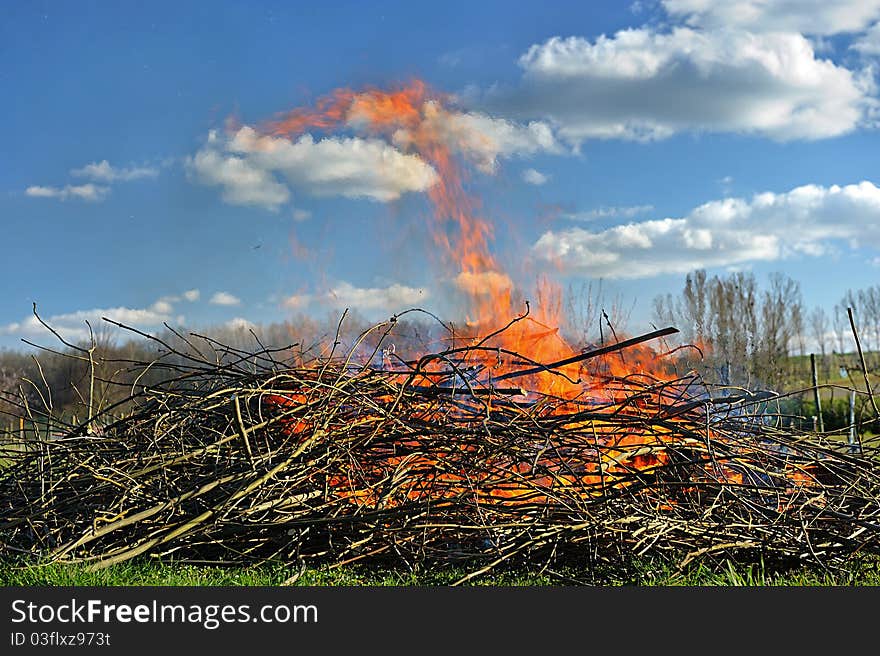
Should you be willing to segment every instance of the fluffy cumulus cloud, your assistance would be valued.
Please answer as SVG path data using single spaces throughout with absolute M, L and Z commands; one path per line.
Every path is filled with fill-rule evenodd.
M 728 26 L 737 26 L 753 31 L 784 31 L 818 35 L 860 32 L 874 21 L 880 19 L 880 0 L 762 0 L 663 0 L 662 5 L 671 17 L 685 21 L 688 25 L 712 28 Z
M 103 321 L 103 317 L 148 332 L 162 328 L 165 323 L 183 323 L 184 316 L 178 313 L 178 304 L 182 301 L 197 301 L 200 293 L 195 288 L 179 295 L 170 295 L 161 297 L 147 307 L 138 308 L 122 306 L 81 310 L 44 316 L 40 313 L 43 320 L 65 339 L 74 342 L 86 341 L 89 337 L 89 323 L 94 331 L 115 330 L 113 326 Z M 50 337 L 50 333 L 38 320 L 35 316 L 31 315 L 19 321 L 0 326 L 0 335 L 8 335 L 25 338 Z
M 222 198 L 228 203 L 238 205 L 252 205 L 275 209 L 290 199 L 290 191 L 285 185 L 278 182 L 271 171 L 262 168 L 245 157 L 229 154 L 225 148 L 225 142 L 216 132 L 212 131 L 205 146 L 192 157 L 187 160 L 187 167 L 202 184 L 222 187 Z
M 317 196 L 331 196 L 364 197 L 380 201 L 395 200 L 407 191 L 424 191 L 436 182 L 436 174 L 431 167 L 416 155 L 405 154 L 382 140 L 351 137 L 331 137 L 315 141 L 311 135 L 305 134 L 295 141 L 258 135 L 252 128 L 243 127 L 234 136 L 229 145 L 231 151 L 249 156 L 254 162 L 268 170 L 278 171 L 293 185 Z
M 222 186 L 224 200 L 232 204 L 255 205 L 276 209 L 291 198 L 290 187 L 317 196 L 340 196 L 385 201 L 395 200 L 405 192 L 424 191 L 436 182 L 436 174 L 432 167 L 415 155 L 406 154 L 382 140 L 351 137 L 332 137 L 316 140 L 307 133 L 294 141 L 281 137 L 261 136 L 252 128 L 244 126 L 228 138 L 221 138 L 216 132 L 212 132 L 205 147 L 188 160 L 188 166 L 204 184 Z
M 523 72 L 521 80 L 510 86 L 496 85 L 483 92 L 469 90 L 462 97 L 473 106 L 518 122 L 530 121 L 547 128 L 548 138 L 577 149 L 585 139 L 657 140 L 683 132 L 744 133 L 781 141 L 836 137 L 864 126 L 874 126 L 880 113 L 873 65 L 865 60 L 854 69 L 851 58 L 829 59 L 835 48 L 830 36 L 845 34 L 851 48 L 868 57 L 880 56 L 880 0 L 729 0 L 661 0 L 669 20 L 589 38 L 584 35 L 556 36 L 530 46 L 518 60 Z M 635 2 L 634 13 L 640 13 L 644 5 Z
M 52 198 L 61 200 L 76 199 L 97 202 L 104 200 L 109 191 L 108 187 L 88 183 L 83 185 L 67 185 L 63 187 L 58 187 L 35 185 L 27 187 L 25 193 L 27 196 L 39 198 Z
M 241 300 L 237 297 L 225 291 L 219 291 L 213 294 L 209 302 L 214 305 L 229 306 L 235 306 L 240 304 Z
M 697 29 L 681 25 L 665 32 L 648 26 L 590 40 L 577 36 L 565 38 L 554 37 L 529 48 L 518 60 L 525 74 L 518 87 L 488 91 L 478 101 L 497 111 L 508 112 L 517 117 L 543 117 L 557 126 L 559 136 L 575 144 L 587 138 L 659 139 L 684 131 L 731 132 L 754 134 L 780 140 L 825 138 L 844 134 L 858 127 L 874 104 L 872 78 L 818 57 L 809 39 L 795 32 L 751 32 L 739 29 Z
M 260 205 L 274 209 L 289 201 L 291 190 L 319 197 L 340 196 L 384 202 L 393 201 L 410 192 L 425 192 L 440 180 L 429 154 L 445 147 L 451 153 L 468 161 L 483 173 L 495 173 L 501 158 L 526 157 L 539 153 L 561 153 L 565 151 L 548 122 L 540 120 L 517 121 L 483 112 L 448 108 L 436 100 L 420 100 L 402 120 L 390 127 L 387 134 L 375 129 L 375 98 L 369 93 L 353 96 L 349 105 L 339 106 L 339 114 L 330 122 L 342 132 L 318 139 L 309 133 L 299 134 L 300 126 L 290 127 L 293 136 L 277 136 L 288 128 L 267 136 L 246 125 L 223 136 L 211 131 L 206 145 L 187 161 L 188 169 L 203 183 L 222 187 L 225 200 L 230 203 Z
M 82 177 L 100 182 L 109 183 L 120 181 L 128 181 L 146 178 L 155 178 L 158 174 L 158 169 L 153 167 L 138 166 L 125 168 L 113 167 L 106 159 L 99 162 L 95 162 L 88 164 L 81 168 L 71 170 L 71 175 L 78 177 Z
M 728 198 L 709 202 L 695 209 L 686 216 L 634 222 L 596 231 L 579 228 L 544 233 L 533 246 L 533 253 L 539 258 L 553 262 L 567 271 L 608 278 L 641 278 L 670 273 L 681 273 L 702 267 L 738 266 L 758 261 L 772 261 L 794 256 L 820 256 L 832 252 L 841 245 L 862 246 L 880 249 L 880 188 L 866 181 L 846 186 L 805 185 L 784 193 L 761 192 L 750 199 Z
M 286 298 L 283 303 L 288 309 L 299 310 L 312 305 L 336 308 L 354 308 L 367 311 L 378 310 L 393 312 L 409 308 L 429 298 L 429 290 L 394 283 L 385 287 L 357 287 L 343 280 L 323 294 L 299 294 Z

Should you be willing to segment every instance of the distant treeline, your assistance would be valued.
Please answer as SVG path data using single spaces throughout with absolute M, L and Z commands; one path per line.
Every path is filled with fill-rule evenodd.
M 867 357 L 869 368 L 877 366 L 877 354 L 880 350 L 880 286 L 846 292 L 830 314 L 821 307 L 807 308 L 803 302 L 800 283 L 780 273 L 772 274 L 766 287 L 761 288 L 753 273 L 738 272 L 709 278 L 703 269 L 687 274 L 681 293 L 661 295 L 654 299 L 654 315 L 657 322 L 675 325 L 681 330 L 681 341 L 700 345 L 704 353 L 703 366 L 712 369 L 720 382 L 750 387 L 770 387 L 781 391 L 794 384 L 807 383 L 810 374 L 808 358 L 791 357 L 817 353 L 823 379 L 840 376 L 840 370 L 859 371 L 860 365 L 854 355 L 855 342 L 847 311 L 851 307 L 863 349 L 869 352 Z
M 93 414 L 130 396 L 134 387 L 160 384 L 168 376 L 161 364 L 185 364 L 189 356 L 212 362 L 247 359 L 247 354 L 261 353 L 280 362 L 301 362 L 328 355 L 332 349 L 343 356 L 356 346 L 356 360 L 362 362 L 372 357 L 379 363 L 382 356 L 379 346 L 384 330 L 370 330 L 375 324 L 354 313 L 347 313 L 343 322 L 338 315 L 322 321 L 306 316 L 267 325 L 224 325 L 185 331 L 167 328 L 155 334 L 152 339 L 106 326 L 96 331 L 91 340 L 68 345 L 53 345 L 51 350 L 0 350 L 0 432 L 17 426 L 18 416 L 33 419 L 50 414 L 69 423 L 85 421 L 91 397 Z M 423 352 L 428 348 L 442 350 L 443 344 L 431 344 L 443 334 L 437 327 L 437 322 L 426 315 L 411 314 L 395 322 L 391 340 L 387 336 L 380 346 L 405 354 Z
M 284 322 L 255 326 L 242 323 L 181 332 L 167 328 L 150 339 L 134 333 L 98 326 L 91 341 L 66 346 L 55 343 L 50 350 L 0 350 L 0 432 L 18 426 L 18 418 L 48 414 L 71 423 L 85 420 L 91 398 L 93 414 L 129 396 L 136 385 L 155 385 L 164 380 L 162 367 L 145 365 L 155 362 L 181 363 L 188 354 L 218 362 L 265 350 L 279 361 L 307 361 L 335 347 L 338 354 L 345 354 L 357 343 L 356 359 L 382 361 L 380 346 L 406 358 L 451 347 L 450 327 L 459 335 L 466 334 L 466 326 L 445 322 L 422 312 L 407 313 L 396 321 L 390 335 L 383 337 L 385 330 L 370 330 L 375 324 L 350 311 L 340 325 L 340 315 L 329 315 L 322 320 L 303 315 Z M 711 381 L 754 388 L 799 389 L 809 385 L 809 359 L 792 357 L 817 352 L 823 380 L 839 375 L 840 366 L 858 370 L 846 308 L 852 307 L 864 348 L 868 349 L 869 368 L 875 366 L 880 346 L 880 286 L 846 292 L 830 314 L 820 308 L 806 309 L 798 282 L 781 274 L 772 275 L 766 288 L 761 288 L 753 274 L 740 272 L 710 277 L 702 270 L 688 274 L 681 292 L 657 297 L 654 302 L 654 317 L 658 326 L 674 325 L 681 331 L 678 343 L 699 345 L 700 349 L 681 350 L 685 366 L 695 368 Z M 587 348 L 619 339 L 627 332 L 628 313 L 621 298 L 604 300 L 601 283 L 571 287 L 553 310 L 562 316 L 560 331 L 575 348 Z M 511 317 L 498 317 L 500 326 Z

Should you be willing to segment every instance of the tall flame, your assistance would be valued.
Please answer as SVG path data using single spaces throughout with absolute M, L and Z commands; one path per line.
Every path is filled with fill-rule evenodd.
M 433 206 L 434 222 L 428 227 L 446 268 L 453 273 L 456 284 L 468 300 L 468 322 L 474 330 L 474 336 L 490 334 L 522 311 L 514 306 L 512 281 L 491 253 L 492 225 L 478 214 L 479 202 L 465 190 L 463 169 L 456 155 L 466 155 L 468 144 L 480 139 L 490 142 L 488 135 L 466 134 L 456 121 L 447 96 L 432 90 L 423 81 L 415 80 L 389 91 L 373 88 L 356 91 L 345 88 L 336 90 L 316 102 L 313 107 L 297 108 L 266 124 L 263 132 L 274 136 L 295 137 L 310 129 L 331 130 L 342 127 L 371 136 L 382 136 L 404 151 L 415 153 L 435 169 L 438 181 L 426 192 Z M 491 340 L 486 345 L 529 355 L 535 362 L 546 362 L 568 358 L 576 352 L 558 333 L 561 320 L 560 287 L 548 279 L 540 281 L 539 295 L 545 300 L 537 307 L 533 307 L 530 316 Z M 530 390 L 574 397 L 584 389 L 557 375 L 541 372 L 527 381 Z M 503 358 L 495 358 L 491 366 L 496 374 L 505 368 Z M 563 373 L 574 382 L 579 378 L 575 367 Z
M 444 96 L 430 91 L 423 82 L 416 80 L 396 90 L 388 91 L 372 88 L 357 92 L 349 89 L 339 89 L 318 100 L 313 108 L 297 108 L 267 126 L 268 132 L 274 136 L 296 137 L 311 128 L 326 130 L 345 127 L 370 134 L 383 136 L 404 150 L 414 151 L 434 168 L 438 175 L 437 182 L 428 189 L 428 196 L 434 207 L 435 224 L 431 230 L 431 235 L 450 265 L 457 268 L 461 275 L 479 279 L 488 274 L 500 281 L 510 281 L 502 272 L 488 249 L 492 231 L 491 223 L 477 216 L 475 199 L 465 192 L 461 170 L 453 156 L 454 136 L 443 128 L 450 124 Z M 497 312 L 502 315 L 510 306 L 510 286 L 501 284 L 491 291 L 491 298 L 505 301 Z M 486 295 L 473 289 L 464 289 L 474 298 Z

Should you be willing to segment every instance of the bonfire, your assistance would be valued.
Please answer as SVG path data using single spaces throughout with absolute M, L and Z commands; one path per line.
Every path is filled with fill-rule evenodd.
M 399 354 L 393 346 L 394 327 L 406 311 L 372 327 L 351 348 L 339 348 L 338 339 L 317 355 L 293 357 L 290 349 L 237 350 L 205 338 L 180 336 L 187 349 L 163 342 L 156 362 L 127 363 L 137 371 L 150 371 L 154 383 L 136 382 L 127 399 L 94 415 L 56 439 L 31 442 L 0 471 L 0 543 L 6 551 L 37 554 L 48 561 L 83 562 L 97 569 L 145 555 L 206 563 L 299 562 L 331 566 L 381 561 L 411 566 L 455 563 L 468 567 L 466 580 L 506 563 L 572 559 L 585 564 L 655 555 L 684 565 L 696 559 L 729 557 L 833 564 L 880 549 L 880 475 L 873 446 L 855 448 L 825 436 L 782 427 L 765 394 L 717 389 L 692 372 L 676 372 L 676 352 L 663 341 L 675 328 L 576 349 L 560 336 L 559 303 L 545 302 L 524 310 L 516 306 L 513 283 L 490 252 L 491 226 L 477 215 L 455 160 L 482 146 L 445 98 L 415 83 L 392 92 L 339 90 L 310 108 L 294 110 L 256 130 L 241 127 L 231 136 L 236 148 L 269 153 L 309 130 L 348 129 L 387 139 L 428 163 L 437 177 L 427 193 L 435 208 L 428 224 L 440 262 L 466 299 L 467 329 L 440 322 L 443 346 L 421 353 Z M 542 299 L 557 297 L 554 285 L 545 282 Z
M 525 314 L 496 333 L 477 340 L 449 334 L 451 348 L 405 361 L 386 346 L 396 318 L 372 328 L 382 333 L 375 349 L 365 354 L 361 344 L 298 364 L 269 349 L 253 353 L 213 344 L 210 357 L 201 356 L 206 344 L 183 351 L 163 342 L 164 354 L 149 366 L 166 374 L 164 382 L 139 389 L 124 405 L 137 409 L 115 420 L 105 411 L 100 437 L 85 422 L 59 439 L 33 444 L 0 474 L 0 540 L 8 552 L 38 553 L 50 561 L 85 562 L 98 569 L 146 554 L 215 564 L 274 560 L 336 565 L 366 560 L 420 565 L 454 563 L 470 565 L 472 576 L 504 563 L 568 558 L 593 563 L 653 554 L 686 562 L 716 556 L 812 561 L 827 566 L 880 548 L 880 478 L 871 447 L 855 453 L 843 443 L 778 428 L 766 411 L 767 395 L 721 394 L 694 375 L 659 375 L 668 356 L 645 345 L 675 331 L 671 328 L 575 354 L 559 362 L 540 362 L 499 345 L 499 338 L 531 323 Z

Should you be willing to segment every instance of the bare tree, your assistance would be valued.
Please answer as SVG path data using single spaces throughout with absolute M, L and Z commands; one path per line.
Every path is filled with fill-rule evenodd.
M 769 289 L 763 293 L 761 307 L 759 355 L 755 363 L 756 373 L 767 382 L 777 382 L 781 380 L 783 367 L 795 336 L 795 317 L 802 312 L 802 303 L 799 283 L 779 272 L 770 275 Z
M 829 325 L 828 317 L 823 308 L 817 306 L 812 310 L 808 316 L 808 322 L 810 335 L 824 360 L 826 353 L 826 347 L 828 339 Z
M 687 340 L 707 345 L 710 355 L 706 363 L 715 370 L 723 382 L 749 384 L 756 375 L 763 384 L 781 385 L 791 349 L 804 353 L 806 349 L 806 322 L 799 283 L 781 274 L 771 276 L 768 288 L 760 293 L 754 274 L 742 272 L 708 278 L 705 271 L 699 270 L 688 275 L 679 300 L 668 294 L 654 299 L 654 316 L 660 322 L 675 317 Z
M 871 327 L 866 335 L 866 341 L 870 334 L 873 338 L 874 351 L 880 351 L 880 286 L 875 285 L 859 291 L 860 310 L 865 316 L 865 323 Z
M 654 319 L 657 325 L 670 325 L 677 324 L 680 313 L 676 306 L 676 302 L 671 293 L 656 296 L 653 301 L 653 313 Z
M 709 300 L 708 333 L 719 364 L 723 366 L 723 381 L 729 383 L 738 378 L 748 378 L 748 363 L 753 354 L 757 327 L 755 304 L 757 292 L 757 284 L 752 274 L 737 272 L 725 278 L 714 277 L 708 282 Z
M 832 324 L 833 322 L 833 330 L 837 349 L 837 353 L 843 354 L 847 351 L 849 330 L 848 320 L 846 310 L 846 306 L 839 303 L 834 305 Z
M 592 282 L 582 283 L 577 287 L 570 285 L 565 296 L 566 309 L 565 314 L 566 324 L 563 329 L 570 336 L 574 343 L 582 347 L 590 343 L 592 335 L 596 328 L 602 304 L 602 283 L 600 279 L 595 289 Z
M 683 295 L 683 315 L 691 321 L 687 327 L 695 340 L 706 341 L 708 335 L 707 324 L 709 320 L 707 312 L 709 308 L 707 282 L 707 275 L 705 270 L 697 270 L 687 275 Z
M 806 329 L 805 325 L 804 308 L 799 302 L 791 308 L 791 324 L 794 342 L 797 346 L 798 354 L 803 357 L 806 353 Z

